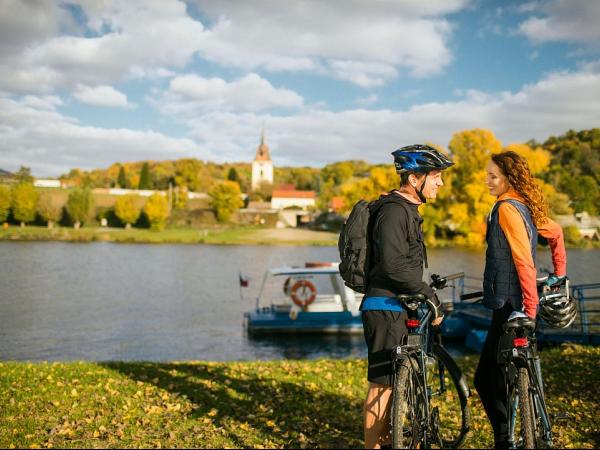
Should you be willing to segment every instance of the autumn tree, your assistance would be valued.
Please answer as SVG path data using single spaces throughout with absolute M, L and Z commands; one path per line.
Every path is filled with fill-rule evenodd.
M 138 219 L 141 213 L 141 209 L 138 205 L 137 200 L 140 198 L 136 195 L 132 194 L 130 195 L 120 196 L 117 200 L 115 204 L 115 213 L 121 222 L 125 224 L 126 229 L 130 229 L 132 224 L 134 224 Z
M 216 211 L 217 219 L 221 222 L 225 222 L 229 220 L 234 212 L 240 209 L 243 205 L 243 201 L 241 197 L 241 191 L 239 185 L 231 181 L 226 180 L 216 184 L 208 193 L 211 199 L 209 204 Z
M 491 131 L 482 129 L 475 129 L 459 132 L 454 134 L 449 145 L 449 149 L 456 164 L 450 170 L 453 174 L 453 179 L 451 188 L 454 192 L 453 207 L 448 209 L 448 215 L 453 228 L 461 232 L 457 237 L 457 242 L 469 245 L 481 245 L 485 238 L 485 229 L 486 217 L 495 200 L 490 194 L 485 183 L 486 177 L 486 166 L 492 154 L 502 152 L 502 144 Z
M 7 220 L 10 213 L 11 203 L 12 202 L 11 191 L 7 186 L 0 185 L 0 223 L 5 223 Z
M 12 194 L 12 211 L 14 219 L 21 223 L 21 227 L 24 227 L 26 223 L 32 222 L 35 219 L 37 210 L 37 203 L 39 195 L 33 184 L 27 183 L 19 183 L 14 188 Z
M 63 207 L 57 197 L 47 192 L 42 192 L 39 198 L 37 206 L 37 212 L 42 219 L 47 222 L 47 226 L 50 230 L 53 228 L 55 223 L 57 223 L 61 220 L 63 213 Z
M 153 230 L 159 231 L 164 229 L 170 213 L 169 208 L 168 201 L 165 196 L 157 192 L 151 195 L 144 206 L 143 210 Z
M 89 220 L 94 206 L 94 201 L 90 190 L 86 188 L 75 188 L 69 195 L 66 206 L 66 210 L 72 222 L 75 229 L 79 229 L 81 225 Z

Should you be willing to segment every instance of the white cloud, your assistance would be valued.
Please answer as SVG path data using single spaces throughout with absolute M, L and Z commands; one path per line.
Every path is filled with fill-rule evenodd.
M 16 37 L 10 47 L 11 52 L 0 59 L 0 88 L 21 92 L 48 92 L 62 88 L 67 89 L 78 84 L 95 85 L 111 84 L 133 77 L 159 77 L 171 75 L 171 69 L 186 66 L 200 47 L 204 27 L 201 23 L 188 16 L 185 3 L 177 1 L 147 1 L 143 2 L 108 0 L 94 2 L 82 1 L 78 4 L 87 19 L 86 24 L 78 24 L 78 29 L 73 29 L 73 18 L 63 9 L 58 8 L 49 2 L 36 3 L 33 12 L 47 20 L 39 34 L 43 39 L 38 39 L 20 28 L 15 30 Z M 10 21 L 9 13 L 0 12 L 0 24 Z M 41 5 L 45 5 L 54 14 L 45 14 Z M 58 34 L 66 28 L 70 34 Z
M 313 2 L 309 1 L 275 2 L 266 0 L 249 2 L 214 0 L 196 0 L 201 10 L 214 21 L 205 34 L 200 52 L 205 58 L 223 65 L 253 70 L 257 68 L 276 70 L 310 70 L 324 73 L 365 86 L 379 85 L 396 76 L 399 69 L 407 70 L 415 76 L 427 76 L 441 72 L 452 59 L 451 51 L 447 44 L 452 27 L 442 16 L 463 9 L 467 0 L 457 0 L 441 2 L 426 2 L 414 0 L 399 2 L 392 0 L 373 2 L 350 0 L 342 2 Z
M 597 106 L 600 102 L 600 73 L 595 64 L 589 64 L 577 72 L 562 72 L 551 74 L 539 82 L 527 85 L 517 92 L 490 93 L 473 90 L 456 93 L 463 98 L 443 103 L 435 102 L 417 105 L 405 111 L 359 109 L 337 112 L 320 109 L 307 109 L 296 115 L 288 116 L 259 115 L 255 114 L 213 113 L 183 119 L 195 139 L 207 148 L 219 148 L 219 161 L 234 160 L 252 160 L 262 122 L 266 120 L 267 138 L 276 164 L 315 165 L 346 159 L 364 159 L 374 162 L 389 162 L 389 152 L 402 145 L 428 141 L 447 146 L 453 133 L 466 129 L 483 128 L 492 130 L 504 143 L 523 142 L 532 138 L 543 141 L 549 136 L 560 134 L 569 129 L 583 129 L 598 126 Z
M 363 159 L 373 162 L 390 162 L 389 153 L 401 145 L 428 141 L 447 146 L 453 133 L 464 129 L 485 128 L 492 130 L 505 144 L 526 141 L 533 138 L 539 141 L 571 129 L 584 129 L 598 126 L 598 105 L 600 101 L 600 61 L 581 65 L 578 71 L 552 73 L 538 82 L 527 85 L 515 92 L 486 92 L 471 90 L 456 93 L 461 96 L 455 101 L 420 104 L 404 111 L 359 109 L 335 112 L 319 107 L 303 107 L 286 115 L 270 115 L 248 108 L 245 112 L 197 110 L 196 115 L 182 110 L 176 118 L 189 129 L 189 138 L 174 138 L 155 132 L 85 126 L 53 109 L 61 101 L 50 97 L 14 99 L 0 96 L 0 168 L 15 170 L 21 165 L 31 166 L 37 176 L 57 175 L 75 167 L 90 168 L 105 167 L 116 161 L 194 157 L 216 161 L 250 161 L 254 155 L 262 125 L 266 124 L 267 141 L 276 164 L 317 165 L 347 159 Z M 198 85 L 180 87 L 191 103 L 193 93 L 205 102 L 206 89 L 196 90 Z M 227 93 L 232 83 L 216 83 Z
M 172 114 L 207 112 L 212 110 L 219 111 L 258 111 L 275 108 L 300 108 L 303 104 L 303 98 L 291 90 L 276 88 L 268 81 L 255 74 L 249 74 L 244 77 L 234 81 L 228 82 L 220 78 L 205 78 L 191 74 L 176 77 L 170 81 L 169 89 L 163 98 L 152 102 L 165 113 Z
M 542 12 L 542 17 L 531 17 L 519 25 L 519 32 L 536 42 L 565 41 L 582 42 L 598 47 L 600 36 L 600 2 L 588 0 L 552 0 L 544 3 L 529 4 L 528 11 Z
M 40 109 L 31 106 L 31 100 L 20 101 L 0 96 L 0 167 L 7 170 L 15 170 L 22 165 L 31 167 L 34 176 L 57 176 L 73 168 L 91 169 L 108 166 L 116 161 L 127 161 L 171 159 L 193 157 L 215 159 L 214 155 L 202 150 L 192 140 L 173 138 L 157 132 L 126 129 L 112 129 L 81 125 L 75 120 L 50 109 Z
M 101 86 L 92 86 L 94 87 L 78 84 L 73 95 L 80 101 L 87 104 L 95 106 L 106 107 L 131 108 L 135 107 L 135 105 L 129 103 L 126 95 L 110 86 L 103 85 Z
M 246 70 L 303 71 L 330 76 L 366 87 L 382 85 L 404 70 L 418 77 L 439 73 L 453 59 L 448 43 L 453 28 L 444 15 L 461 10 L 471 0 L 451 0 L 436 2 L 382 0 L 376 3 L 353 0 L 342 2 L 317 2 L 301 0 L 292 3 L 261 0 L 251 2 L 199 0 L 195 2 L 203 18 L 197 21 L 188 13 L 193 7 L 182 1 L 120 1 L 116 0 L 59 2 L 48 0 L 36 2 L 5 0 L 0 3 L 0 89 L 24 93 L 46 93 L 78 85 L 111 85 L 129 78 L 172 76 L 175 70 L 186 67 L 197 54 L 224 66 Z M 78 8 L 81 12 L 76 20 L 69 11 Z

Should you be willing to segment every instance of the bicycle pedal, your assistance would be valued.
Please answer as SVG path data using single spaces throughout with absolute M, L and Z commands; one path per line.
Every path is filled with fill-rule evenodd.
M 552 415 L 552 421 L 555 422 L 566 421 L 571 419 L 572 418 L 570 413 L 568 412 L 561 412 Z

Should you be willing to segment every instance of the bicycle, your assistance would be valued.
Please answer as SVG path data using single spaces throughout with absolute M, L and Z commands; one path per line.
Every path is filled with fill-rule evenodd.
M 392 356 L 394 371 L 391 416 L 392 442 L 393 448 L 429 448 L 436 445 L 442 448 L 457 448 L 462 444 L 469 430 L 470 424 L 470 414 L 468 408 L 469 389 L 466 380 L 457 364 L 442 345 L 439 330 L 435 334 L 435 341 L 431 339 L 432 329 L 430 322 L 433 304 L 423 295 L 401 295 L 397 298 L 405 305 L 410 315 L 406 323 L 409 331 L 402 344 L 394 349 Z M 432 275 L 432 287 L 442 289 L 448 281 L 463 277 L 464 272 L 442 277 Z M 443 407 L 444 413 L 442 418 L 439 407 Z
M 507 321 L 503 326 L 503 334 L 500 338 L 497 362 L 504 367 L 508 405 L 509 443 L 510 448 L 551 448 L 553 444 L 552 429 L 552 421 L 546 406 L 540 356 L 537 349 L 536 322 L 526 317 L 520 317 Z M 576 312 L 573 305 L 567 304 L 570 298 L 569 281 L 566 277 L 559 283 L 548 287 L 544 283 L 549 277 L 537 278 L 541 307 L 546 303 L 550 304 L 561 299 L 567 299 L 566 307 L 559 301 L 559 319 L 550 325 L 558 328 L 569 326 L 575 318 Z M 468 303 L 478 303 L 482 301 L 483 291 L 461 295 L 461 301 L 477 299 Z M 552 417 L 555 420 L 568 418 L 566 414 L 557 414 Z
M 552 421 L 547 409 L 541 367 L 541 362 L 537 347 L 537 340 L 535 334 L 536 322 L 528 318 L 520 317 L 509 321 L 503 325 L 504 334 L 500 340 L 498 352 L 498 363 L 504 365 L 508 403 L 509 442 L 510 448 L 551 448 L 553 444 L 552 429 Z M 551 287 L 555 294 L 550 294 L 550 289 L 542 285 L 546 278 L 539 278 L 538 283 L 538 288 L 542 293 L 541 304 L 555 296 L 565 295 L 556 291 L 564 286 L 567 298 L 569 297 L 569 284 L 566 278 L 561 284 Z M 517 432 L 517 420 L 521 429 Z

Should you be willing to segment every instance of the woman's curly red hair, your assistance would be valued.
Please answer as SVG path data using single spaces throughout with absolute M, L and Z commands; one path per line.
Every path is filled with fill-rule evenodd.
M 510 184 L 514 189 L 523 199 L 531 212 L 533 221 L 537 227 L 545 224 L 548 219 L 548 208 L 543 196 L 541 189 L 533 177 L 529 168 L 527 161 L 520 155 L 512 151 L 506 151 L 491 155 L 492 160 L 499 168 Z

